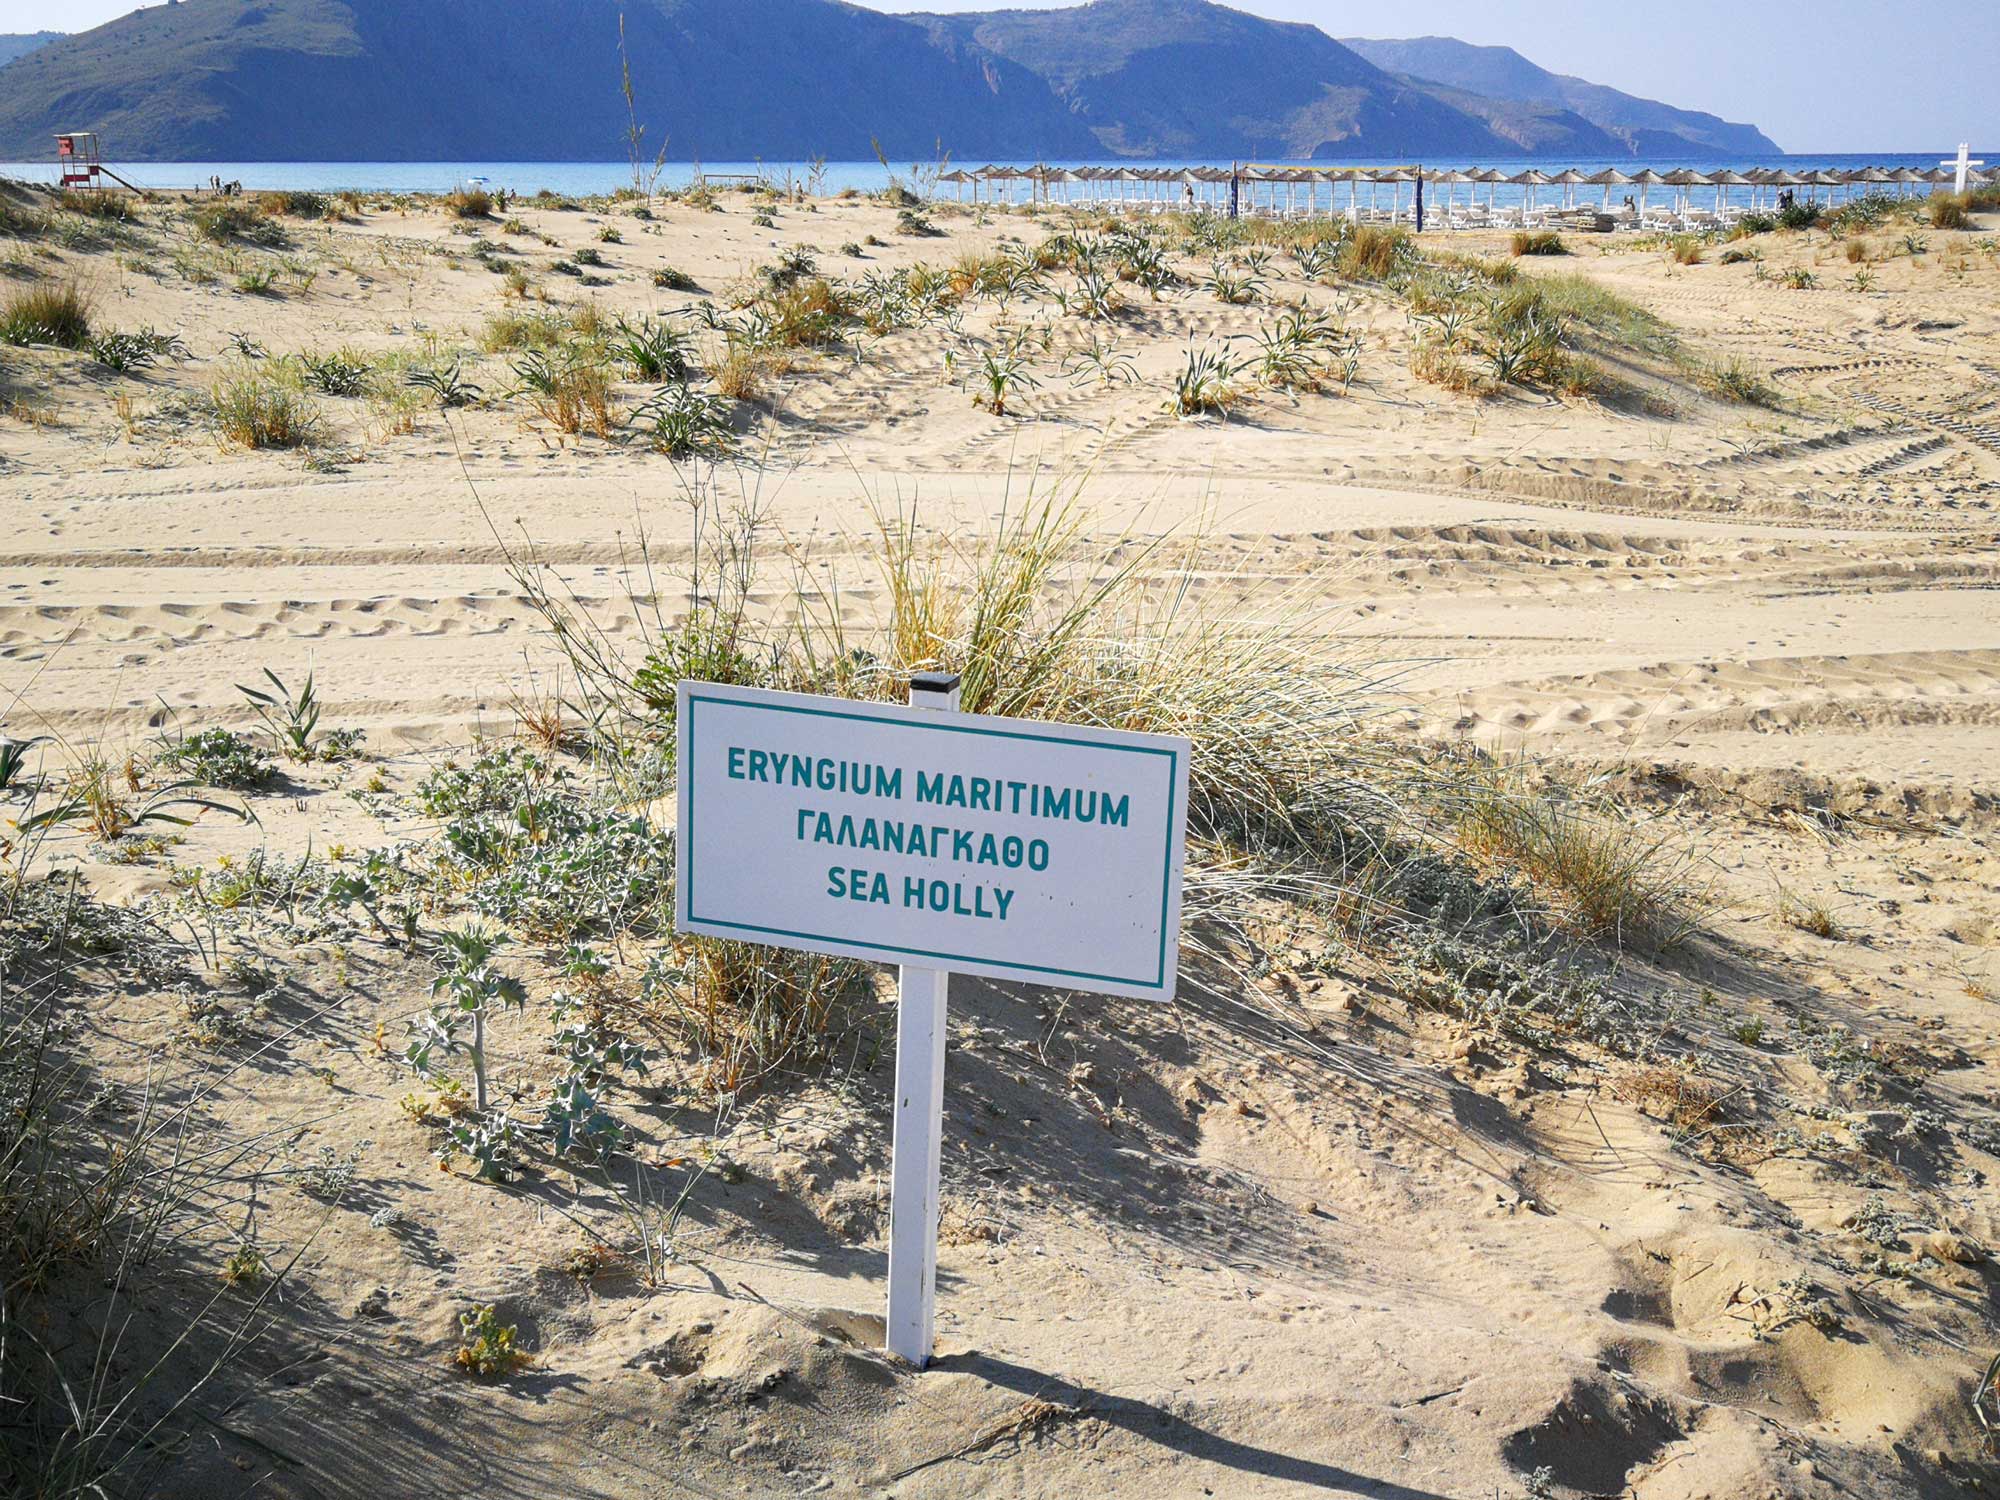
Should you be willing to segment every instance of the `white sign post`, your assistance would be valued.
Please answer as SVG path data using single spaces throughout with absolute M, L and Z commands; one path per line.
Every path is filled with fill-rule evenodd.
M 1956 167 L 1955 194 L 1961 196 L 1967 193 L 1970 169 L 1985 165 L 1984 159 L 1970 159 L 1970 144 L 1961 142 L 1956 160 L 1946 159 L 1939 163 L 1940 167 Z
M 886 1348 L 920 1368 L 931 1356 L 934 1321 L 936 1254 L 940 1212 L 940 1174 L 943 1088 L 949 970 L 903 964 L 899 972 L 886 1326 Z M 948 674 L 916 674 L 910 681 L 910 708 L 956 714 L 959 707 L 959 678 Z
M 692 682 L 678 684 L 677 926 L 681 931 L 900 964 L 886 1344 L 919 1367 L 932 1353 L 947 988 L 952 971 L 1144 999 L 1171 1000 L 1176 983 L 1190 745 L 1185 739 L 959 713 L 956 676 L 918 674 L 906 707 Z

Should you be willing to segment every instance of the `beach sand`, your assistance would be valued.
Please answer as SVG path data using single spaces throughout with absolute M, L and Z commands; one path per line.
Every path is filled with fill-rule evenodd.
M 2000 268 L 1991 216 L 1969 233 L 1880 231 L 1867 289 L 1826 234 L 1760 236 L 1761 261 L 1677 265 L 1658 248 L 1587 236 L 1521 275 L 1581 274 L 1659 316 L 1703 362 L 1741 360 L 1780 393 L 1773 408 L 1724 400 L 1654 359 L 1597 353 L 1626 390 L 1606 401 L 1455 394 L 1412 375 L 1407 309 L 1373 285 L 1313 286 L 1274 254 L 1258 304 L 1133 290 L 1109 331 L 1018 301 L 1004 315 L 1053 330 L 1004 417 L 950 382 L 938 327 L 856 335 L 770 379 L 715 490 L 755 504 L 767 542 L 814 577 L 858 578 L 881 513 L 970 546 L 1039 493 L 1074 492 L 1093 536 L 1198 535 L 1215 596 L 1248 611 L 1301 582 L 1323 595 L 1328 646 L 1389 664 L 1388 731 L 1548 757 L 1699 848 L 1725 899 L 1692 948 L 1625 958 L 1618 984 L 1686 995 L 1717 1111 L 1676 1128 L 1639 1059 L 1578 1070 L 1399 1000 L 1362 974 L 1273 958 L 1254 997 L 1191 993 L 1165 1010 L 961 980 L 952 989 L 937 1367 L 919 1376 L 878 1357 L 891 1067 L 881 1020 L 826 1074 L 701 1113 L 649 1113 L 642 1155 L 724 1158 L 683 1204 L 665 1282 L 574 1273 L 575 1214 L 616 1222 L 604 1189 L 554 1170 L 505 1191 L 439 1172 L 399 1104 L 412 1085 L 394 1058 L 431 971 L 387 942 L 238 933 L 273 976 L 257 1062 L 220 1083 L 208 1122 L 359 1154 L 358 1189 L 336 1209 L 279 1186 L 256 1203 L 256 1237 L 293 1270 L 260 1338 L 207 1392 L 156 1493 L 295 1495 L 1273 1495 L 1722 1497 L 1959 1495 L 1996 1483 L 1970 1397 L 1999 1339 L 1991 1262 L 1921 1253 L 1935 1235 L 1996 1239 L 2000 700 Z M 6 730 L 123 756 L 198 726 L 257 727 L 237 684 L 313 673 L 327 725 L 365 729 L 368 762 L 292 768 L 251 826 L 205 817 L 178 846 L 124 865 L 60 844 L 108 900 L 171 899 L 171 864 L 376 846 L 435 826 L 395 797 L 475 738 L 513 735 L 521 696 L 562 689 L 546 623 L 519 597 L 509 559 L 551 565 L 615 636 L 638 641 L 633 591 L 685 610 L 667 576 L 693 551 L 687 469 L 624 437 L 564 436 L 529 412 L 505 357 L 477 350 L 488 317 L 515 308 L 457 220 L 420 203 L 286 225 L 281 250 L 199 248 L 163 200 L 120 242 L 19 250 L 0 291 L 62 275 L 91 288 L 99 327 L 176 331 L 192 357 L 121 377 L 62 351 L 0 354 L 0 698 Z M 1041 239 L 1048 220 L 939 215 L 942 237 L 910 237 L 878 203 L 782 204 L 768 229 L 731 193 L 713 211 L 511 208 L 478 235 L 558 301 L 636 317 L 718 298 L 797 245 L 842 279 Z M 276 358 L 338 348 L 462 368 L 488 400 L 449 411 L 327 396 L 314 456 L 219 447 L 200 410 L 239 333 Z M 1189 344 L 1249 335 L 1298 294 L 1349 307 L 1362 358 L 1346 394 L 1249 391 L 1226 421 L 1171 416 L 1164 393 Z M 98 1064 L 114 1080 L 213 1067 L 169 994 L 130 984 L 89 997 Z M 489 1386 L 447 1372 L 462 1310 L 487 1303 L 518 1328 L 538 1367 Z M 1098 335 L 1131 356 L 1131 381 L 1066 377 L 1063 360 Z M 1894 1077 L 1873 1094 L 1828 1062 L 1827 1025 Z M 231 268 L 286 256 L 313 269 L 260 295 L 236 290 Z M 501 1029 L 519 1079 L 538 1051 L 535 1009 Z M 593 287 L 543 268 L 582 247 L 602 252 Z M 1427 251 L 1505 255 L 1497 236 L 1426 237 Z M 1785 919 L 1801 900 L 1825 905 L 1832 937 Z M 864 588 L 839 604 L 865 630 L 884 606 Z M 964 326 L 986 336 L 1003 310 L 983 298 Z M 774 573 L 757 600 L 782 611 L 795 595 Z M 656 289 L 669 265 L 703 290 Z M 370 1225 L 393 1204 L 417 1229 Z

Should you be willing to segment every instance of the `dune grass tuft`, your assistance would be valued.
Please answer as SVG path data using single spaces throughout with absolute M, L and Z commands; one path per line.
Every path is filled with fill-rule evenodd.
M 1411 241 L 1402 230 L 1362 224 L 1341 240 L 1335 264 L 1337 274 L 1348 280 L 1385 281 L 1398 270 L 1410 252 Z
M 1681 940 L 1713 910 L 1713 894 L 1697 872 L 1695 856 L 1668 830 L 1629 823 L 1615 808 L 1556 783 L 1524 763 L 1469 762 L 1455 795 L 1458 831 L 1464 848 L 1507 871 L 1521 876 L 1552 898 L 1560 914 L 1585 935 L 1621 943 L 1634 941 L 1666 946 Z
M 1928 211 L 1929 222 L 1934 229 L 1947 230 L 1963 230 L 1972 227 L 1965 199 L 1957 197 L 1940 195 L 1930 200 Z
M 1511 254 L 1515 256 L 1562 256 L 1570 253 L 1557 231 L 1517 231 L 1511 236 L 1510 247 Z
M 1743 404 L 1770 408 L 1779 405 L 1780 397 L 1775 387 L 1751 366 L 1739 358 L 1729 358 L 1702 365 L 1695 372 L 1696 383 L 1705 392 L 1717 398 Z
M 0 305 L 0 345 L 50 344 L 70 349 L 82 348 L 91 336 L 92 298 L 74 282 L 50 282 L 11 292 Z
M 243 369 L 224 376 L 211 386 L 209 394 L 212 418 L 220 440 L 249 449 L 294 449 L 312 445 L 320 436 L 324 425 L 318 407 L 309 397 L 254 370 Z

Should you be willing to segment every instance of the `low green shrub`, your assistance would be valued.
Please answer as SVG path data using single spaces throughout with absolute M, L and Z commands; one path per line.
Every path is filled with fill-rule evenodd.
M 211 727 L 169 742 L 157 755 L 158 762 L 203 785 L 234 790 L 251 790 L 267 784 L 275 767 L 269 755 L 258 744 L 227 728 Z

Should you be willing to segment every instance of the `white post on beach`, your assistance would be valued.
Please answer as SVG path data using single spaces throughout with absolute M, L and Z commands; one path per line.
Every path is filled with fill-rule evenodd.
M 1955 194 L 1962 196 L 1967 192 L 1969 173 L 1971 168 L 1985 165 L 1984 159 L 1974 159 L 1969 156 L 1970 148 L 1969 143 L 1961 142 L 1956 159 L 1946 159 L 1940 162 L 1940 167 L 1952 167 L 1956 169 Z
M 921 1369 L 932 1353 L 940 1195 L 940 1157 L 949 970 L 903 966 L 899 970 L 899 986 L 892 1151 L 886 1340 L 888 1350 Z M 956 714 L 960 701 L 960 677 L 955 673 L 916 673 L 909 679 L 909 707 Z

